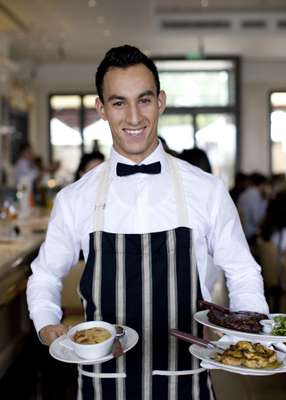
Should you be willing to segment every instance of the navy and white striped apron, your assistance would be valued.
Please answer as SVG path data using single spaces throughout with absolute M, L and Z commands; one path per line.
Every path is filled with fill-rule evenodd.
M 174 183 L 178 220 L 178 228 L 167 231 L 143 234 L 117 234 L 103 231 L 105 200 L 109 186 L 109 163 L 107 162 L 99 178 L 97 193 L 95 217 L 95 231 L 90 234 L 89 253 L 86 266 L 80 282 L 80 292 L 85 308 L 86 320 L 103 320 L 132 327 L 139 333 L 139 343 L 124 356 L 100 365 L 79 367 L 79 400 L 209 400 L 213 398 L 210 381 L 206 372 L 199 368 L 198 359 L 192 358 L 188 350 L 188 344 L 168 335 L 169 328 L 175 328 L 198 335 L 197 326 L 192 316 L 196 310 L 197 301 L 200 296 L 191 228 L 188 225 L 187 211 L 181 179 L 176 167 L 176 160 L 168 155 L 168 160 Z

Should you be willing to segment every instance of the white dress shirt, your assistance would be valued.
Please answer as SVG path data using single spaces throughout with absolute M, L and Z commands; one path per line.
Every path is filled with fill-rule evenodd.
M 259 267 L 250 254 L 240 223 L 236 209 L 221 180 L 181 160 L 177 160 L 184 187 L 189 219 L 188 224 L 193 230 L 196 256 L 202 293 L 205 299 L 211 300 L 210 292 L 216 277 L 217 269 L 214 264 L 221 267 L 225 273 L 230 294 L 230 308 L 238 310 L 253 310 L 268 313 L 268 308 L 263 293 L 263 284 Z M 102 167 L 102 163 L 86 174 L 78 181 L 66 187 L 58 193 L 51 215 L 46 238 L 36 259 L 32 264 L 32 274 L 29 279 L 27 293 L 30 314 L 38 331 L 45 325 L 59 323 L 62 315 L 60 304 L 61 280 L 78 260 L 79 251 L 82 247 L 86 259 L 89 248 L 89 233 L 94 231 L 95 202 L 98 173 Z M 117 177 L 116 172 L 116 162 L 134 164 L 133 162 L 120 155 L 113 149 L 110 158 L 110 175 L 111 181 L 106 203 L 104 218 L 104 231 L 116 233 L 144 233 L 170 230 L 178 226 L 174 192 L 167 157 L 160 143 L 154 152 L 141 162 L 147 164 L 160 161 L 162 169 L 161 174 L 151 175 L 139 173 L 125 177 Z M 211 256 L 213 263 L 208 262 Z

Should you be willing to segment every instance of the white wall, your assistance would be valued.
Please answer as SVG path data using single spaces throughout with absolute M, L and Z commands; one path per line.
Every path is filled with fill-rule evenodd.
M 242 124 L 241 128 L 242 136 L 241 141 L 242 145 L 241 152 L 242 161 L 241 165 L 244 172 L 250 172 L 257 170 L 267 174 L 269 171 L 269 147 L 268 94 L 271 89 L 286 89 L 286 62 L 278 61 L 242 61 L 242 86 L 241 91 L 242 97 L 241 101 L 242 109 Z M 96 63 L 94 64 L 67 64 L 55 65 L 51 64 L 42 66 L 38 68 L 37 76 L 34 83 L 35 87 L 35 100 L 31 120 L 31 141 L 39 153 L 47 160 L 48 132 L 48 94 L 56 92 L 65 92 L 69 93 L 78 92 L 92 92 L 94 89 L 94 74 L 96 70 Z

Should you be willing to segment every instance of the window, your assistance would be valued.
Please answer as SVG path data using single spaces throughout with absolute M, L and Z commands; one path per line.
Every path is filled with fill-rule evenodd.
M 161 137 L 166 140 L 168 147 L 180 153 L 182 151 L 196 146 L 205 150 L 210 160 L 214 173 L 222 178 L 228 186 L 232 186 L 235 170 L 238 166 L 236 164 L 238 127 L 239 115 L 237 82 L 238 72 L 238 60 L 206 60 L 160 60 L 156 62 L 159 71 L 161 86 L 167 95 L 167 107 L 164 114 L 160 120 L 158 130 Z
M 54 95 L 50 96 L 50 135 L 51 157 L 53 161 L 60 160 L 60 170 L 58 171 L 59 179 L 64 183 L 71 182 L 74 178 L 74 174 L 82 154 L 98 149 L 108 158 L 112 142 L 111 135 L 108 123 L 99 118 L 95 108 L 95 99 L 96 95 L 92 94 L 80 95 L 67 95 Z
M 285 174 L 286 168 L 286 91 L 277 92 L 277 91 L 270 94 L 270 130 L 271 152 L 271 170 L 273 174 Z

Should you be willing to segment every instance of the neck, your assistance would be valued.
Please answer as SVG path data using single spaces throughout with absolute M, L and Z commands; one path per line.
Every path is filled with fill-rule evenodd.
M 114 147 L 114 150 L 119 154 L 129 160 L 135 163 L 135 164 L 139 164 L 152 154 L 157 148 L 159 144 L 159 139 L 156 143 L 156 146 L 149 152 L 143 155 L 141 154 L 132 154 L 128 155 L 124 154 Z

